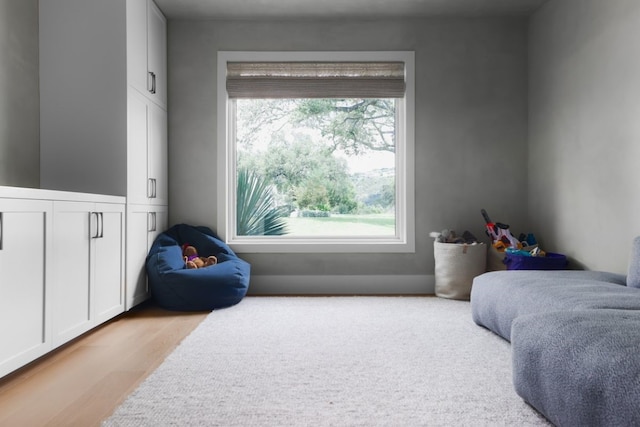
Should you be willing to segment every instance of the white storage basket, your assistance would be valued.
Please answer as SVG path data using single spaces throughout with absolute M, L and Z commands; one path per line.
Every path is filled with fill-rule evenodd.
M 442 243 L 434 240 L 435 276 L 435 292 L 437 296 L 447 298 L 463 300 L 469 300 L 473 278 L 486 272 L 487 250 L 485 243 L 468 244 Z

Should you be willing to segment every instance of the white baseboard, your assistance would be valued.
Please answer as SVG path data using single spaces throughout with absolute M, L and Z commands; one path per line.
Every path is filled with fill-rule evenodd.
M 435 288 L 435 279 L 433 275 L 251 275 L 248 295 L 348 295 L 413 294 L 434 294 Z

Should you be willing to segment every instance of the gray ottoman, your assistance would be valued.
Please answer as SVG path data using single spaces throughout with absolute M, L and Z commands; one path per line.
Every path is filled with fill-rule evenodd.
M 606 272 L 575 270 L 549 271 L 527 270 L 511 270 L 485 273 L 475 278 L 472 285 L 471 296 L 472 317 L 476 324 L 487 328 L 505 339 L 510 341 L 512 321 L 519 316 L 528 314 L 596 308 L 614 308 L 640 310 L 640 293 L 638 289 L 625 286 L 625 276 Z
M 516 392 L 557 426 L 640 426 L 640 311 L 614 310 L 603 309 L 526 315 L 515 319 L 512 326 L 513 379 Z

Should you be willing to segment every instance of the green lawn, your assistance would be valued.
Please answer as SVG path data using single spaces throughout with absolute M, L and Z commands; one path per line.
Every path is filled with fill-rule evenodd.
M 331 217 L 321 218 L 286 218 L 287 226 L 289 233 L 286 235 L 293 236 L 361 236 L 365 235 L 378 236 L 391 236 L 395 234 L 395 220 L 394 216 L 386 215 L 332 215 Z

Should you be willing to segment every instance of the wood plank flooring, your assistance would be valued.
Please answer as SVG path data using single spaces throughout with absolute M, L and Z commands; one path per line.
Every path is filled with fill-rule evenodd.
M 150 301 L 140 305 L 21 369 L 0 380 L 0 427 L 78 426 L 98 426 L 135 389 L 138 384 L 160 365 L 166 356 L 210 313 L 206 312 L 188 313 L 167 311 L 159 308 Z

